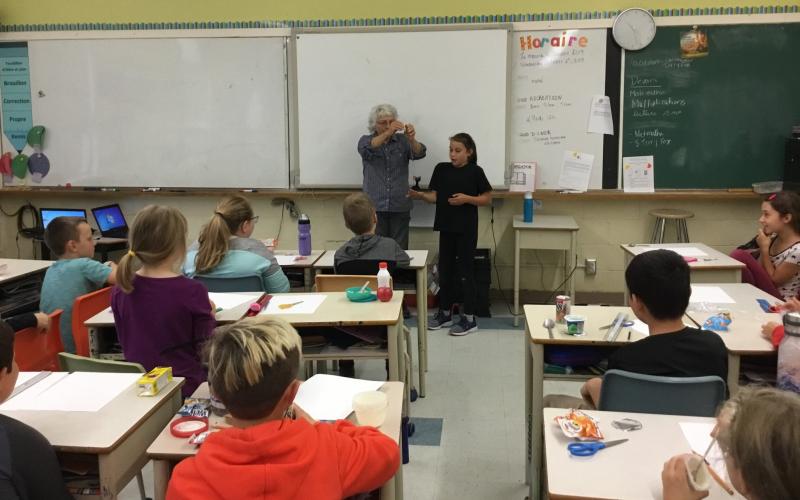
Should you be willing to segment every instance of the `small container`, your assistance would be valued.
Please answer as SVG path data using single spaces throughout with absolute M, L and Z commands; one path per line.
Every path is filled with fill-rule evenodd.
M 531 192 L 526 192 L 524 196 L 523 211 L 523 221 L 527 223 L 533 223 L 534 208 L 534 204 Z
M 800 313 L 792 312 L 784 315 L 783 321 L 785 334 L 778 348 L 777 371 L 777 377 L 776 384 L 779 389 L 793 392 L 800 393 Z
M 393 295 L 391 276 L 388 270 L 388 266 L 387 262 L 379 262 L 379 270 L 377 274 L 377 280 L 378 284 L 377 297 L 381 302 L 386 302 L 390 301 Z
M 138 386 L 141 391 L 139 395 L 142 396 L 153 396 L 157 394 L 172 381 L 172 371 L 171 367 L 156 367 L 149 372 L 141 377 L 138 381 Z
M 301 215 L 298 221 L 298 250 L 300 255 L 307 256 L 311 254 L 312 243 L 311 242 L 311 235 L 310 220 L 306 214 L 301 214 Z
M 388 399 L 385 393 L 378 391 L 367 391 L 356 394 L 353 398 L 352 404 L 359 425 L 378 427 L 385 421 L 388 404 Z
M 371 288 L 367 287 L 362 292 L 362 287 L 350 287 L 345 290 L 346 296 L 351 302 L 368 302 L 372 301 L 377 300 L 377 297 Z
M 566 333 L 570 335 L 583 335 L 584 331 L 585 317 L 578 315 L 566 315 L 565 319 L 567 327 Z
M 570 296 L 566 295 L 557 295 L 556 298 L 556 312 L 555 316 L 557 324 L 564 324 L 565 320 L 564 321 L 565 316 L 570 314 L 571 310 L 571 300 Z
M 688 482 L 691 488 L 696 491 L 705 491 L 709 489 L 711 485 L 711 477 L 707 465 L 703 461 L 703 457 L 696 455 L 690 455 L 684 462 L 686 466 Z

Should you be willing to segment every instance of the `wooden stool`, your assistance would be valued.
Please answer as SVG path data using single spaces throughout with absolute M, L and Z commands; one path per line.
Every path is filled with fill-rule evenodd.
M 669 220 L 674 220 L 678 242 L 689 243 L 689 237 L 686 219 L 694 217 L 694 213 L 690 211 L 675 209 L 654 209 L 648 213 L 656 218 L 655 225 L 651 237 L 650 243 L 663 243 L 666 223 Z

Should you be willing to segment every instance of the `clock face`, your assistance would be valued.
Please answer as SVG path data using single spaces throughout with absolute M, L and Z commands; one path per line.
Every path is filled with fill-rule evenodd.
M 632 8 L 622 12 L 615 18 L 612 28 L 612 33 L 615 41 L 623 48 L 627 50 L 639 50 L 647 46 L 655 37 L 656 29 L 655 21 L 650 13 L 645 10 L 637 8 Z

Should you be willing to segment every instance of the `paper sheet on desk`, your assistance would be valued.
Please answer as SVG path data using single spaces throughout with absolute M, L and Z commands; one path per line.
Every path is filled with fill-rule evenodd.
M 42 372 L 19 372 L 17 380 L 15 384 L 15 388 L 20 386 L 32 379 L 40 373 Z
M 705 423 L 693 422 L 680 422 L 679 424 L 686 440 L 692 451 L 702 456 L 705 452 L 713 438 L 711 434 L 715 425 L 714 422 Z M 718 475 L 730 484 L 727 472 L 723 454 L 717 442 L 710 450 L 706 458 L 709 464 Z
M 92 412 L 98 411 L 124 391 L 132 387 L 141 375 L 137 373 L 105 373 L 77 372 L 69 374 L 65 372 L 55 372 L 30 388 L 11 399 L 0 405 L 1 410 L 75 411 Z
M 327 297 L 325 294 L 291 294 L 287 295 L 273 296 L 270 300 L 266 309 L 262 314 L 313 314 Z M 282 304 L 295 304 L 288 308 L 282 309 L 278 306 Z
M 301 384 L 294 402 L 307 413 L 316 420 L 333 420 L 344 419 L 353 411 L 352 404 L 353 396 L 361 392 L 378 390 L 384 382 L 355 379 L 323 374 L 317 374 Z
M 209 292 L 209 298 L 216 306 L 224 310 L 233 308 L 247 302 L 254 302 L 259 296 L 250 296 L 241 294 L 229 293 L 219 293 Z
M 280 266 L 290 266 L 295 264 L 300 256 L 298 253 L 293 255 L 275 255 L 277 262 Z
M 704 303 L 727 304 L 734 304 L 735 300 L 728 295 L 723 289 L 717 286 L 707 286 L 691 285 L 691 292 L 690 303 Z

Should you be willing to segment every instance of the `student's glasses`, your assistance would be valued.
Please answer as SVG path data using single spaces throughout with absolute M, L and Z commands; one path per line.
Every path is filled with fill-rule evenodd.
M 250 221 L 254 224 L 258 222 L 259 220 L 259 216 L 255 216 L 249 219 L 249 221 Z

